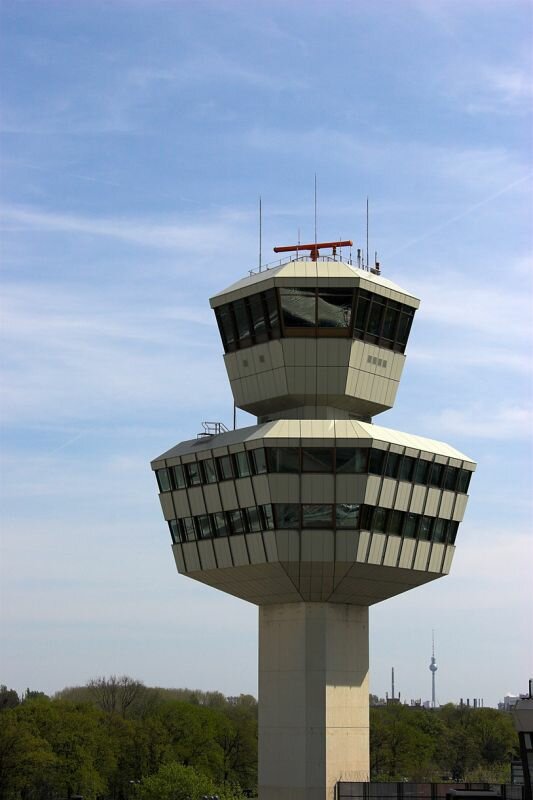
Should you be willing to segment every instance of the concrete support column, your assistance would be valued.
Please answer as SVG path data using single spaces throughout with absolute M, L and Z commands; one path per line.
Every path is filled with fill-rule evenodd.
M 261 606 L 259 612 L 259 800 L 333 800 L 335 783 L 340 780 L 369 781 L 368 608 L 343 604 L 315 603 L 293 603 Z

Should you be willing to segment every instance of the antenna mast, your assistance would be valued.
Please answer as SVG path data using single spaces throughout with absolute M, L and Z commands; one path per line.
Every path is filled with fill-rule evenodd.
M 367 195 L 366 202 L 366 258 L 367 270 L 369 267 L 369 199 Z
M 259 272 L 261 272 L 262 264 L 262 199 L 260 194 L 259 199 Z
M 317 176 L 315 171 L 314 182 L 314 238 L 315 246 L 317 243 Z

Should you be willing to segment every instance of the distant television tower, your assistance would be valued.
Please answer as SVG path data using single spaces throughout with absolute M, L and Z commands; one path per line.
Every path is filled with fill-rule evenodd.
M 434 708 L 436 707 L 435 676 L 435 674 L 438 668 L 436 662 L 434 644 L 434 631 L 432 631 L 432 652 L 431 661 L 429 667 L 432 674 L 432 696 L 431 707 Z

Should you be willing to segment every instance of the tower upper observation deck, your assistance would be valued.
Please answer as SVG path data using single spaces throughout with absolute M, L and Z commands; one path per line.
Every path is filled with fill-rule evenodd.
M 365 420 L 392 407 L 394 403 L 405 360 L 405 351 L 415 311 L 420 303 L 414 295 L 381 276 L 339 260 L 311 260 L 307 257 L 294 259 L 276 267 L 252 274 L 212 297 L 210 303 L 215 312 L 225 352 L 224 359 L 236 405 L 265 421 L 276 418 L 353 418 Z

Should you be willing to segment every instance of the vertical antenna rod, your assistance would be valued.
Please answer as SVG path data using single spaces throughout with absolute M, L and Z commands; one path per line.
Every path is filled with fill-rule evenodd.
M 259 272 L 261 272 L 262 262 L 262 200 L 260 194 L 259 199 Z
M 314 182 L 314 241 L 316 246 L 317 240 L 317 176 L 315 171 Z
M 369 266 L 369 199 L 367 195 L 366 202 L 366 258 L 367 270 Z

